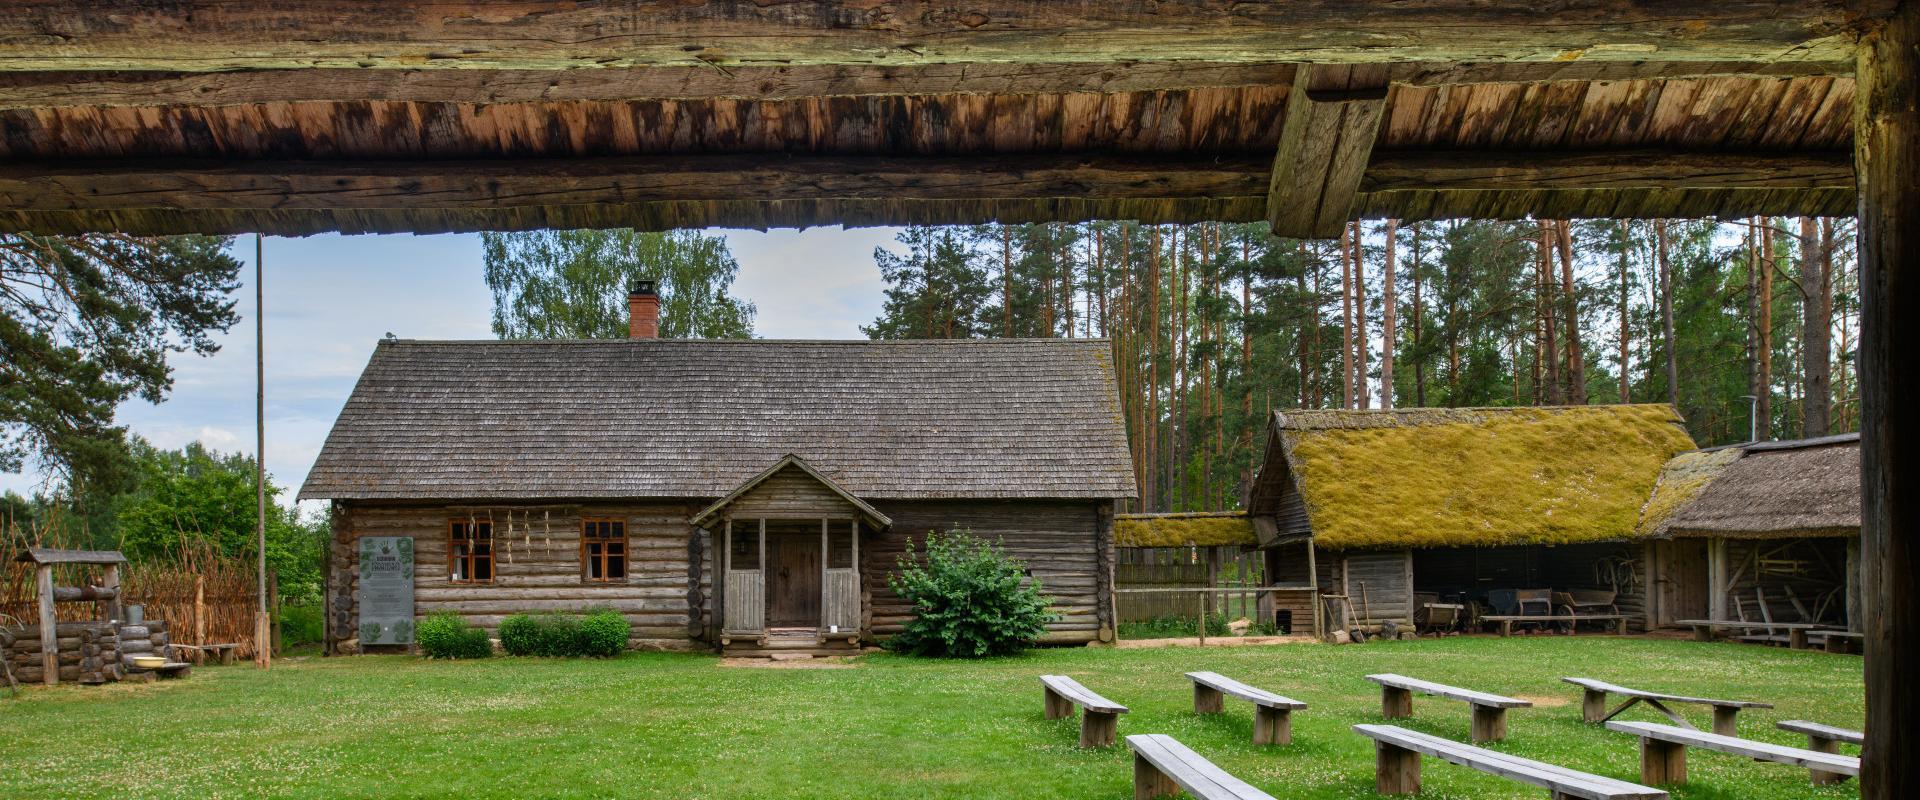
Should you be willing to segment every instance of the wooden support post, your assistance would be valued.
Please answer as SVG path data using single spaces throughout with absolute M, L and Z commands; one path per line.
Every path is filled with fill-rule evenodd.
M 1712 713 L 1712 733 L 1727 736 L 1738 736 L 1737 727 L 1737 718 L 1740 708 L 1736 706 L 1714 706 Z
M 1376 792 L 1385 795 L 1398 795 L 1417 794 L 1420 790 L 1420 753 L 1385 742 L 1376 740 Z
M 1920 717 L 1920 658 L 1912 644 L 1920 638 L 1920 599 L 1911 576 L 1920 571 L 1920 554 L 1913 542 L 1920 525 L 1920 423 L 1907 411 L 1920 391 L 1920 360 L 1903 344 L 1920 335 L 1920 250 L 1920 0 L 1899 0 L 1885 18 L 1867 23 L 1857 46 L 1853 141 L 1857 178 L 1861 329 L 1858 354 L 1862 474 L 1862 592 L 1864 625 L 1866 714 L 1860 789 L 1863 800 L 1920 797 L 1920 736 L 1912 722 Z
M 1806 629 L 1797 627 L 1788 630 L 1789 648 L 1795 650 L 1804 650 L 1808 648 L 1808 638 Z
M 1084 748 L 1098 748 L 1110 746 L 1116 741 L 1118 714 L 1084 710 L 1082 716 L 1080 746 Z
M 1641 737 L 1641 783 L 1650 786 L 1686 783 L 1686 747 L 1682 745 L 1649 737 Z
M 104 566 L 103 588 L 111 592 L 111 596 L 106 600 L 104 618 L 116 622 L 124 620 L 124 599 L 120 597 L 119 588 L 119 564 L 108 564 Z
M 207 632 L 207 621 L 205 611 L 204 582 L 204 576 L 196 576 L 195 585 L 193 616 L 194 639 L 193 644 L 203 645 L 208 643 Z M 204 650 L 194 650 L 193 660 L 196 665 L 204 662 Z
M 1335 238 L 1349 219 L 1380 128 L 1388 91 L 1388 73 L 1385 64 L 1335 65 L 1304 65 L 1300 66 L 1289 94 L 1270 182 L 1267 212 L 1275 236 L 1298 238 Z
M 1287 708 L 1256 705 L 1254 714 L 1253 743 L 1257 745 L 1286 745 L 1291 743 L 1291 710 Z
M 1707 544 L 1709 591 L 1709 619 L 1717 621 L 1728 618 L 1727 604 L 1726 541 L 1721 538 L 1711 538 Z
M 1051 688 L 1043 686 L 1043 702 L 1045 718 L 1050 720 L 1066 718 L 1073 715 L 1073 707 L 1072 703 L 1052 690 Z
M 1582 722 L 1597 723 L 1604 721 L 1607 717 L 1606 693 L 1586 688 L 1583 692 L 1582 709 Z
M 1410 690 L 1391 686 L 1382 686 L 1382 717 L 1389 719 L 1403 718 L 1412 716 L 1412 694 Z
M 1147 759 L 1136 752 L 1134 756 L 1134 800 L 1153 800 L 1157 798 L 1175 795 L 1180 792 L 1180 787 Z
M 1714 640 L 1715 636 L 1715 630 L 1712 625 L 1701 624 L 1693 626 L 1694 640 L 1702 642 L 1710 642 Z
M 1807 749 L 1823 753 L 1839 753 L 1838 742 L 1833 739 L 1809 732 Z M 1811 780 L 1814 785 L 1829 785 L 1843 782 L 1849 777 L 1843 774 L 1827 772 L 1815 769 L 1810 771 Z
M 1507 709 L 1497 706 L 1487 706 L 1475 704 L 1472 708 L 1471 741 L 1477 743 L 1500 741 L 1506 737 L 1507 731 L 1506 715 Z
M 830 518 L 822 517 L 820 521 L 820 596 L 819 600 L 822 619 L 818 620 L 817 628 L 823 636 L 828 629 L 828 620 L 824 617 L 835 607 L 830 598 L 831 582 L 828 577 L 830 560 Z
M 59 663 L 56 614 L 54 604 L 54 590 L 51 564 L 36 565 L 35 574 L 38 598 L 39 634 L 42 656 L 43 682 L 49 686 L 58 684 L 58 671 Z
M 1224 705 L 1224 694 L 1218 690 L 1199 683 L 1193 683 L 1193 690 L 1194 710 L 1196 714 L 1207 714 L 1222 713 Z

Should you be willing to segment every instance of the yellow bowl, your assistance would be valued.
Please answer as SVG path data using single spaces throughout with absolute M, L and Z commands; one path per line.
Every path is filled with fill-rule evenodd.
M 149 669 L 154 669 L 163 666 L 166 662 L 165 658 L 154 656 L 137 656 L 133 658 L 134 664 L 139 667 Z

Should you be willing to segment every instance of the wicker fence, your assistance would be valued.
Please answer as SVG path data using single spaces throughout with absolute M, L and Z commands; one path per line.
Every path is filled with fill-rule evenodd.
M 175 644 L 239 643 L 239 657 L 250 658 L 253 652 L 254 615 L 257 602 L 256 566 L 251 559 L 222 556 L 207 546 L 182 545 L 172 558 L 127 564 L 121 568 L 120 585 L 125 604 L 143 604 L 146 618 L 168 620 Z M 0 521 L 0 553 L 8 559 L 0 569 L 0 625 L 34 625 L 38 619 L 37 592 L 31 565 L 10 560 L 24 546 L 66 547 L 57 529 L 32 531 Z M 53 582 L 59 586 L 81 586 L 101 582 L 101 568 L 78 565 L 55 565 Z M 61 621 L 84 621 L 96 619 L 100 612 L 95 602 L 67 602 L 55 604 L 56 617 Z
M 1223 614 L 1229 619 L 1257 617 L 1258 588 L 1265 586 L 1264 566 L 1260 552 L 1236 544 L 1210 547 L 1124 547 L 1117 549 L 1116 578 L 1118 617 L 1120 622 L 1141 622 L 1170 618 L 1198 618 L 1204 604 L 1210 614 Z

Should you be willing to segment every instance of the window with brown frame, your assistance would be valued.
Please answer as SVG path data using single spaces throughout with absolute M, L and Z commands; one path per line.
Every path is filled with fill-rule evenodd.
M 585 580 L 591 582 L 603 582 L 624 581 L 627 576 L 627 542 L 623 519 L 584 519 L 582 523 L 582 573 Z
M 494 565 L 492 527 L 492 522 L 464 519 L 449 521 L 448 555 L 449 559 L 448 575 L 452 583 L 491 583 L 494 578 Z

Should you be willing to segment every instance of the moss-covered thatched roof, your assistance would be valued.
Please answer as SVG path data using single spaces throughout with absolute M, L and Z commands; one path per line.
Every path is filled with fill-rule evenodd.
M 1334 549 L 1565 544 L 1630 538 L 1663 465 L 1676 454 L 1695 448 L 1674 408 L 1664 404 L 1537 408 L 1422 409 L 1399 411 L 1290 411 L 1276 414 L 1275 425 L 1283 440 L 1287 464 L 1303 498 L 1317 543 Z
M 1115 515 L 1115 544 L 1121 547 L 1156 547 L 1254 545 L 1255 538 L 1250 521 L 1244 511 L 1199 512 Z
M 1861 493 L 1859 437 L 1853 434 L 1815 439 L 1753 443 L 1713 453 L 1732 453 L 1716 476 L 1706 482 L 1652 526 L 1643 517 L 1642 534 L 1665 537 L 1705 536 L 1737 538 L 1775 538 L 1858 535 L 1861 524 Z
M 1670 460 L 1662 469 L 1654 490 L 1642 510 L 1636 532 L 1638 536 L 1647 537 L 1665 535 L 1668 520 L 1675 512 L 1690 503 L 1723 473 L 1728 465 L 1741 458 L 1743 451 L 1733 446 L 1715 449 L 1681 453 Z

